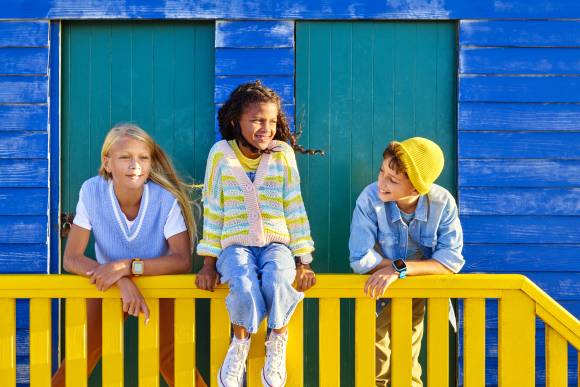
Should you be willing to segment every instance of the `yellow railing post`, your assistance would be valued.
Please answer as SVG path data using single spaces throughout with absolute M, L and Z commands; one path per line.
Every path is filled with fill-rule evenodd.
M 47 298 L 30 299 L 30 382 L 32 386 L 37 387 L 41 386 L 50 387 L 51 383 L 51 300 Z
M 260 373 L 264 365 L 265 347 L 265 342 L 267 331 L 267 319 L 264 319 L 260 325 L 257 334 L 252 335 L 250 351 L 249 352 L 247 362 L 248 363 L 247 370 L 247 383 L 249 387 L 262 386 Z
M 412 373 L 412 299 L 408 298 L 392 298 L 391 319 L 391 333 L 390 337 L 391 341 L 391 382 L 393 386 L 406 386 L 410 385 Z
M 65 341 L 66 352 L 65 350 L 66 362 L 65 381 L 67 386 L 87 387 L 87 310 L 86 299 L 82 298 L 67 298 L 66 303 Z
M 139 387 L 159 387 L 159 298 L 147 298 L 146 300 L 150 313 L 149 321 L 145 325 L 145 318 L 143 314 L 139 314 L 138 339 L 138 363 Z
M 195 372 L 196 368 L 195 347 L 195 321 L 196 315 L 195 304 L 195 300 L 190 298 L 175 298 L 174 333 L 175 381 L 176 386 L 185 387 L 195 387 Z
M 321 298 L 319 302 L 319 386 L 340 386 L 340 300 L 336 298 Z
M 102 305 L 102 382 L 104 387 L 122 387 L 124 383 L 124 318 L 121 300 L 117 298 L 112 298 L 108 299 L 103 299 Z
M 428 300 L 427 317 L 427 326 L 428 330 L 427 335 L 427 353 L 428 357 L 427 366 L 427 378 L 429 387 L 449 387 L 449 299 L 445 298 L 431 298 Z
M 211 387 L 217 387 L 217 378 L 218 370 L 225 357 L 230 341 L 230 323 L 224 299 L 211 299 L 210 306 L 210 376 L 211 380 L 209 382 Z
M 499 302 L 499 326 L 498 381 L 500 385 L 505 387 L 512 386 L 531 387 L 535 386 L 535 304 L 527 295 L 520 290 L 505 290 Z
M 5 386 L 16 386 L 16 324 L 15 301 L 14 299 L 1 298 L 0 301 L 0 310 L 2 311 L 0 317 L 0 379 Z
M 367 387 L 375 384 L 375 340 L 376 318 L 376 301 L 371 298 L 357 298 L 355 302 L 355 383 L 356 387 Z
M 564 338 L 548 325 L 546 323 L 545 328 L 545 350 L 546 372 L 546 387 L 566 387 L 568 384 L 568 344 Z
M 464 344 L 463 348 L 464 362 L 464 385 L 467 387 L 485 387 L 485 360 L 486 356 L 485 349 L 485 299 L 482 298 L 464 299 Z
M 303 378 L 304 373 L 303 360 L 304 349 L 303 342 L 304 318 L 304 306 L 302 302 L 297 305 L 288 327 L 289 333 L 289 338 L 287 350 L 287 364 L 288 374 L 287 387 L 302 387 L 304 383 Z

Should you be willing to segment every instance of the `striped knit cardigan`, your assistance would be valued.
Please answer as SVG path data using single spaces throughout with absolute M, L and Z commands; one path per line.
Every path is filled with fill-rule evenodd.
M 314 249 L 313 241 L 310 234 L 310 229 L 300 190 L 300 181 L 294 151 L 287 143 L 273 140 L 271 153 L 263 154 L 253 183 L 248 177 L 227 141 L 223 140 L 216 143 L 210 151 L 207 162 L 203 193 L 204 216 L 203 237 L 197 247 L 197 253 L 202 256 L 219 257 L 222 250 L 231 245 L 236 244 L 247 246 L 264 246 L 275 241 L 287 245 L 295 257 L 310 254 Z

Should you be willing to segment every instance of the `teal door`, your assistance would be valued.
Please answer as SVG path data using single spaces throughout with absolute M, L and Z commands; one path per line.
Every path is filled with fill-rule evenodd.
M 376 179 L 384 148 L 392 140 L 400 140 L 414 136 L 423 136 L 434 140 L 443 148 L 446 159 L 444 172 L 437 182 L 454 193 L 456 188 L 456 23 L 406 22 L 298 22 L 296 28 L 296 124 L 304 130 L 300 141 L 303 146 L 326 150 L 326 157 L 299 156 L 299 164 L 302 181 L 302 188 L 316 246 L 314 267 L 317 272 L 349 273 L 348 244 L 350 221 L 356 199 L 364 187 Z M 347 300 L 342 302 L 342 357 L 341 382 L 344 387 L 355 385 L 352 366 L 352 354 L 347 350 L 354 348 L 353 335 L 353 304 Z M 306 382 L 308 386 L 317 386 L 316 367 L 310 366 L 318 362 L 315 349 L 318 341 L 315 330 L 307 335 Z M 311 328 L 317 325 L 315 302 L 307 302 L 304 316 L 309 316 Z
M 97 173 L 100 162 L 100 149 L 106 133 L 115 123 L 134 122 L 150 133 L 172 158 L 180 174 L 188 181 L 202 182 L 207 154 L 214 140 L 214 23 L 168 22 L 83 22 L 64 23 L 62 41 L 62 209 L 66 212 L 74 212 L 82 182 Z M 137 333 L 135 321 L 129 318 L 126 339 L 126 350 L 133 359 L 125 366 L 125 386 L 135 386 L 137 382 L 135 357 L 130 348 L 135 348 Z M 91 386 L 100 385 L 100 369 L 93 375 Z M 208 356 L 198 356 L 200 368 L 204 368 Z M 201 305 L 198 316 L 206 315 L 207 305 Z M 205 349 L 209 345 L 206 338 L 200 337 L 200 343 L 206 342 Z

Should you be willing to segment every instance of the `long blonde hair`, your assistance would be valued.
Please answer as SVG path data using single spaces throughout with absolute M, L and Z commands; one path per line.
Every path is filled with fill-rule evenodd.
M 196 226 L 194 217 L 192 211 L 186 186 L 179 178 L 172 163 L 162 148 L 155 142 L 151 136 L 138 126 L 134 124 L 123 123 L 116 125 L 109 131 L 104 140 L 101 152 L 101 165 L 98 172 L 101 176 L 107 180 L 111 179 L 111 174 L 105 170 L 105 162 L 111 148 L 118 140 L 124 137 L 128 137 L 145 143 L 148 147 L 151 153 L 151 168 L 149 179 L 158 184 L 173 194 L 176 198 L 179 204 L 184 217 L 187 228 L 189 238 L 192 245 L 192 250 L 195 244 L 196 232 Z

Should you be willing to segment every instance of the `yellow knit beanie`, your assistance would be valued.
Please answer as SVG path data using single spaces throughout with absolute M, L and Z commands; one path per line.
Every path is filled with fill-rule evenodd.
M 444 156 L 440 147 L 432 141 L 425 138 L 418 137 L 414 137 L 401 142 L 394 142 L 396 155 L 401 161 L 412 184 L 421 195 L 428 194 L 432 184 L 438 177 L 442 171 L 444 164 Z

